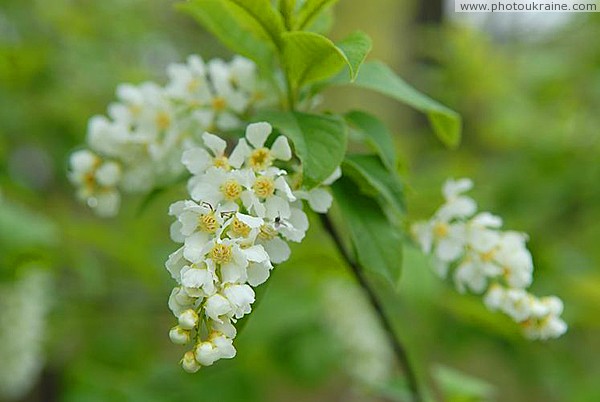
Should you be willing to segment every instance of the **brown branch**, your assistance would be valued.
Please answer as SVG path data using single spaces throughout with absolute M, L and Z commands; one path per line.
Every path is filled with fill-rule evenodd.
M 380 321 L 394 352 L 397 359 L 406 377 L 408 387 L 411 393 L 413 402 L 423 402 L 424 399 L 419 388 L 415 372 L 410 362 L 405 348 L 395 334 L 392 324 L 386 315 L 383 306 L 372 289 L 364 273 L 362 268 L 347 251 L 332 222 L 326 214 L 320 214 L 321 221 L 324 228 L 329 234 L 334 242 L 340 253 L 351 269 L 359 284 L 366 294 L 369 301 Z

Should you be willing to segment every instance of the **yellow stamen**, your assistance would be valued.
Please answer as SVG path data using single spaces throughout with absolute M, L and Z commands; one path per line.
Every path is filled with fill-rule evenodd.
M 201 215 L 199 218 L 198 228 L 202 231 L 208 233 L 214 233 L 218 230 L 219 224 L 215 217 L 213 211 L 212 213 Z
M 217 97 L 212 100 L 212 108 L 216 111 L 222 111 L 226 108 L 227 104 L 224 98 L 220 97 Z
M 433 230 L 434 236 L 442 238 L 448 235 L 449 231 L 449 228 L 447 224 L 442 222 L 437 222 L 434 226 Z
M 269 149 L 262 147 L 264 148 L 255 149 L 251 154 L 249 158 L 249 163 L 252 168 L 256 171 L 263 170 L 272 165 L 272 158 L 271 153 Z
M 216 263 L 221 264 L 225 264 L 230 262 L 232 258 L 232 247 L 229 245 L 219 244 L 215 244 L 210 253 L 210 258 Z
M 171 119 L 169 115 L 165 112 L 159 112 L 156 117 L 156 123 L 157 127 L 161 130 L 165 130 L 169 127 L 171 123 Z
M 483 262 L 491 262 L 494 258 L 495 254 L 495 250 L 490 250 L 490 251 L 483 253 L 480 254 L 480 257 Z
M 216 167 L 221 168 L 225 170 L 230 170 L 230 166 L 228 162 L 228 158 L 227 157 L 223 155 L 223 156 L 213 158 L 213 165 Z
M 275 238 L 277 236 L 277 232 L 272 226 L 268 225 L 262 225 L 260 228 L 259 232 L 258 237 L 264 240 L 271 240 Z
M 253 189 L 256 195 L 261 198 L 269 198 L 274 194 L 275 188 L 274 180 L 270 177 L 265 176 L 261 176 L 256 179 L 253 185 Z
M 240 196 L 242 192 L 242 187 L 236 180 L 230 179 L 223 183 L 221 187 L 221 191 L 224 195 L 227 200 L 232 201 L 237 200 Z
M 249 235 L 251 228 L 246 224 L 241 221 L 237 218 L 234 218 L 234 219 L 231 224 L 229 232 L 233 237 L 246 237 Z

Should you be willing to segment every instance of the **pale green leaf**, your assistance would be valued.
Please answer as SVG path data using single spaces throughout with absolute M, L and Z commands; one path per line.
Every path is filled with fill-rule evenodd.
M 361 193 L 357 185 L 347 177 L 343 176 L 332 185 L 333 194 L 348 230 L 356 253 L 356 257 L 360 265 L 367 271 L 375 273 L 386 279 L 394 286 L 398 281 L 401 273 L 402 251 L 402 243 L 401 236 L 396 226 L 389 221 L 376 200 Z
M 324 12 L 339 0 L 306 0 L 303 5 L 299 10 L 297 19 L 295 29 L 299 30 L 303 30 L 307 28 Z
M 295 25 L 296 16 L 295 14 L 296 0 L 279 0 L 279 10 L 282 16 L 287 30 L 292 30 Z
M 373 90 L 388 96 L 411 106 L 427 115 L 434 130 L 442 142 L 451 147 L 456 147 L 460 141 L 462 124 L 460 115 L 454 111 L 446 107 L 415 89 L 408 84 L 386 65 L 380 61 L 365 62 L 358 76 L 354 83 L 355 85 Z
M 272 61 L 275 47 L 268 34 L 257 20 L 252 17 L 245 9 L 230 1 L 216 0 L 193 0 L 189 2 L 179 4 L 179 8 L 197 19 L 205 28 L 219 39 L 229 49 L 256 62 L 260 67 L 268 67 Z
M 310 32 L 289 32 L 282 35 L 283 43 L 283 60 L 285 68 L 294 88 L 299 88 L 305 84 L 329 78 L 339 72 L 348 61 L 343 53 L 335 44 L 325 37 L 319 34 Z
M 249 17 L 254 19 L 260 26 L 264 33 L 272 42 L 276 47 L 280 46 L 280 34 L 285 31 L 284 22 L 281 15 L 272 5 L 270 0 L 222 0 L 225 1 L 229 1 L 235 4 L 245 11 Z
M 336 44 L 343 52 L 347 58 L 350 70 L 351 81 L 355 80 L 359 72 L 361 66 L 372 48 L 372 42 L 370 37 L 362 31 L 356 31 L 345 38 Z

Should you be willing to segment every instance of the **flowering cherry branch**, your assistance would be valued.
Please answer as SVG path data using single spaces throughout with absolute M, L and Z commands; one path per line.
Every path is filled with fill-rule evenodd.
M 366 278 L 372 272 L 395 285 L 401 275 L 401 251 L 405 213 L 403 180 L 399 177 L 393 137 L 381 120 L 360 110 L 341 115 L 318 111 L 319 91 L 332 85 L 351 85 L 379 92 L 425 113 L 438 137 L 451 148 L 459 144 L 461 124 L 458 114 L 411 87 L 382 62 L 365 60 L 371 48 L 371 39 L 360 30 L 335 43 L 322 34 L 315 21 L 327 13 L 332 1 L 280 2 L 276 8 L 270 0 L 190 0 L 181 6 L 232 50 L 238 54 L 229 63 L 217 58 L 206 62 L 198 56 L 189 56 L 187 63 L 169 65 L 167 84 L 120 85 L 117 90 L 118 101 L 109 106 L 107 115 L 90 119 L 86 147 L 71 154 L 69 177 L 77 189 L 77 196 L 102 217 L 117 215 L 122 193 L 151 193 L 158 188 L 174 184 L 181 175 L 189 175 L 186 199 L 171 204 L 169 214 L 175 219 L 170 229 L 171 238 L 181 246 L 169 256 L 165 265 L 176 284 L 167 303 L 178 322 L 168 333 L 173 342 L 188 347 L 180 362 L 188 373 L 235 356 L 236 323 L 250 313 L 257 296 L 254 289 L 265 282 L 273 269 L 291 256 L 290 242 L 302 242 L 309 227 L 305 206 L 322 215 L 320 220 L 366 294 L 403 369 L 414 401 L 421 402 L 424 398 L 405 349 L 398 338 L 378 296 Z M 449 181 L 444 188 L 446 202 L 429 221 L 416 224 L 412 229 L 424 253 L 434 255 L 434 266 L 443 277 L 452 270 L 457 289 L 486 294 L 484 301 L 490 309 L 504 311 L 522 326 L 530 339 L 547 339 L 562 335 L 568 327 L 560 318 L 563 303 L 556 297 L 538 299 L 524 290 L 531 284 L 533 265 L 524 234 L 500 230 L 501 219 L 488 213 L 476 213 L 475 201 L 461 194 L 472 186 L 469 180 Z M 350 254 L 326 214 L 335 199 L 347 226 L 355 256 Z M 354 155 L 347 152 L 350 138 L 362 152 Z M 243 135 L 236 143 L 225 141 Z

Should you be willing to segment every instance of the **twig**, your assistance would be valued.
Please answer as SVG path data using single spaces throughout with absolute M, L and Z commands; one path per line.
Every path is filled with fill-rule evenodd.
M 344 246 L 331 221 L 326 214 L 320 214 L 321 221 L 324 228 L 329 233 L 340 253 L 351 269 L 354 275 L 367 296 L 369 301 L 380 321 L 398 361 L 401 366 L 406 378 L 409 389 L 412 395 L 413 402 L 423 402 L 423 397 L 420 391 L 415 373 L 404 347 L 395 334 L 391 323 L 385 313 L 382 305 L 369 283 L 363 272 L 362 267 L 353 259 Z

